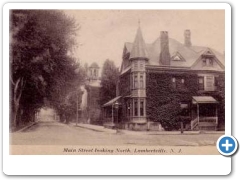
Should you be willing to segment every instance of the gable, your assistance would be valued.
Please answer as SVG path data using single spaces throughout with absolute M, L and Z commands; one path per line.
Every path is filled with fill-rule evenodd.
M 200 53 L 199 57 L 192 66 L 191 69 L 196 70 L 209 70 L 224 71 L 224 66 L 215 54 L 210 48 L 205 48 L 205 50 Z
M 207 70 L 220 71 L 224 71 L 224 67 L 214 55 L 209 56 L 201 55 L 191 68 L 191 69 L 196 70 Z
M 185 60 L 182 55 L 178 52 L 177 52 L 173 54 L 171 58 L 171 61 L 179 61 L 177 62 L 181 61 L 185 61 Z

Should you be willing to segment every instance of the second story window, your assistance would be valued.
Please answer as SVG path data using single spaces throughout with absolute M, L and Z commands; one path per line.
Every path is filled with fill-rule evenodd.
M 214 91 L 214 76 L 206 76 L 206 86 L 205 90 L 210 91 Z
M 135 61 L 134 64 L 134 69 L 137 69 L 138 67 L 138 61 Z
M 138 76 L 136 75 L 134 75 L 134 88 L 138 88 Z
M 143 70 L 144 64 L 143 66 L 143 62 L 140 62 L 140 69 Z
M 198 89 L 200 90 L 204 90 L 204 77 L 198 77 Z
M 140 88 L 144 88 L 144 78 L 142 73 L 140 76 Z
M 183 84 L 185 83 L 185 79 L 182 78 L 181 81 L 182 85 Z
M 172 79 L 172 85 L 173 89 L 176 89 L 176 78 L 174 76 Z

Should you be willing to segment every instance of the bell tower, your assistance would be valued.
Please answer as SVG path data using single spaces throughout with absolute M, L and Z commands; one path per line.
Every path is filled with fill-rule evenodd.
M 88 73 L 89 79 L 90 81 L 94 80 L 98 80 L 99 78 L 99 69 L 100 69 L 97 63 L 93 62 L 95 63 L 90 64 L 92 65 L 88 68 Z

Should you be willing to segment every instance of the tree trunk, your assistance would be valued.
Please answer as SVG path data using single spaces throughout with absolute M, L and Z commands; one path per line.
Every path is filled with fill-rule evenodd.
M 12 111 L 13 115 L 12 117 L 13 119 L 12 118 L 13 125 L 12 123 L 14 129 L 15 128 L 17 127 L 19 123 L 18 122 L 17 116 L 19 109 L 19 104 L 21 97 L 24 86 L 23 78 L 18 78 L 18 79 L 14 85 L 13 100 L 13 113 Z
M 13 109 L 12 116 L 13 120 L 12 118 L 12 124 L 13 128 L 16 128 L 18 123 L 17 122 L 17 116 L 19 108 L 19 104 L 14 103 L 13 106 L 14 106 Z

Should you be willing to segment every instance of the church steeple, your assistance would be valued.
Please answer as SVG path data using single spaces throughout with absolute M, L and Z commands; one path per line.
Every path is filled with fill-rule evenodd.
M 139 20 L 139 25 L 135 38 L 132 48 L 131 52 L 130 53 L 130 59 L 148 59 L 148 54 L 146 48 L 145 42 L 143 38 L 141 29 L 140 25 L 140 21 Z

